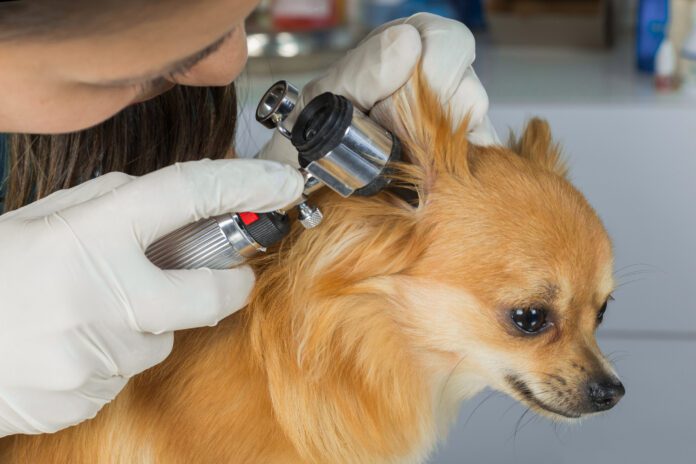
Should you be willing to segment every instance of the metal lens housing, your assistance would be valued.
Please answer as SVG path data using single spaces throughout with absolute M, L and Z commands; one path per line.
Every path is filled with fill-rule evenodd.
M 295 107 L 299 97 L 299 90 L 291 84 L 286 81 L 278 81 L 264 94 L 259 103 L 256 110 L 256 120 L 269 129 L 273 129 L 277 127 L 280 132 L 287 137 L 290 138 L 291 125 L 287 120 L 290 114 Z
M 315 98 L 304 108 L 293 125 L 291 140 L 298 152 L 300 166 L 342 196 L 347 197 L 354 194 L 361 195 L 372 195 L 377 193 L 390 182 L 385 176 L 388 162 L 400 159 L 400 145 L 393 135 L 374 122 L 350 103 L 346 98 L 328 92 Z

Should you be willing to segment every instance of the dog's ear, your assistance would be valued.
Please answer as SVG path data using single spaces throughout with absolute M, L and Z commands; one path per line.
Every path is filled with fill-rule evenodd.
M 549 125 L 545 120 L 537 118 L 532 118 L 527 124 L 521 137 L 517 139 L 511 134 L 509 145 L 512 150 L 516 152 L 522 157 L 541 167 L 565 177 L 567 176 L 568 169 L 566 164 L 562 157 L 559 144 L 553 141 Z
M 438 99 L 421 73 L 417 70 L 408 83 L 393 95 L 377 104 L 370 112 L 370 117 L 392 132 L 402 142 L 403 160 L 409 165 L 400 169 L 406 177 L 411 177 L 422 193 L 427 194 L 438 176 L 444 173 L 463 179 L 470 177 L 471 173 L 469 167 L 468 117 L 455 129 L 449 112 Z

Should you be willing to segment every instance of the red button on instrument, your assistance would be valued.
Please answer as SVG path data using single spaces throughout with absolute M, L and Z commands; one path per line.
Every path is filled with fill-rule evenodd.
M 243 212 L 238 214 L 240 218 L 245 225 L 249 225 L 255 222 L 259 219 L 259 217 L 256 213 L 250 212 Z

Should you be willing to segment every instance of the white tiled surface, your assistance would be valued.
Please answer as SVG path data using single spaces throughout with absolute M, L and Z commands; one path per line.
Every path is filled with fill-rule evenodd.
M 474 67 L 490 96 L 493 104 L 500 104 L 521 102 L 530 103 L 598 103 L 619 102 L 644 103 L 653 105 L 676 104 L 696 104 L 695 98 L 685 99 L 681 92 L 665 93 L 655 93 L 651 76 L 635 72 L 632 38 L 622 39 L 612 50 L 520 47 L 496 47 L 488 45 L 484 36 L 477 41 L 477 56 Z

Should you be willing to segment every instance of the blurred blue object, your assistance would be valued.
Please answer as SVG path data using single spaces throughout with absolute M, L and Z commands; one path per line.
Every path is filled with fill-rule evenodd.
M 486 24 L 483 5 L 481 0 L 453 0 L 452 3 L 457 12 L 457 19 L 458 19 L 469 27 L 474 30 L 479 30 L 485 28 Z
M 368 0 L 366 7 L 366 24 L 371 27 L 375 27 L 392 20 L 399 18 L 406 17 L 419 12 L 427 12 L 450 18 L 462 19 L 458 11 L 453 4 L 473 3 L 467 0 L 460 0 L 452 2 L 445 0 Z M 480 3 L 480 0 L 476 0 L 474 3 Z
M 639 5 L 638 14 L 636 40 L 637 65 L 639 70 L 653 73 L 656 53 L 666 34 L 669 20 L 669 11 L 668 0 L 641 0 Z

